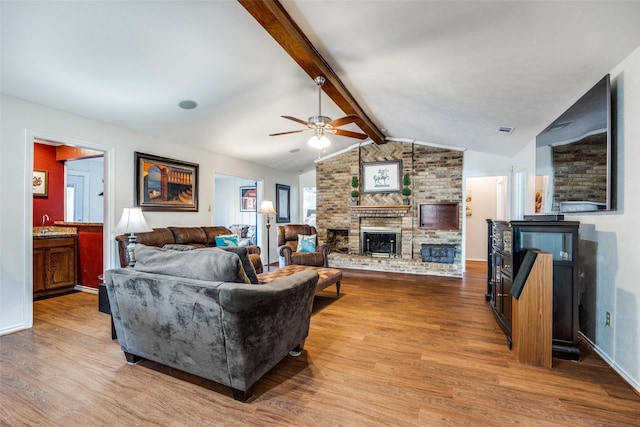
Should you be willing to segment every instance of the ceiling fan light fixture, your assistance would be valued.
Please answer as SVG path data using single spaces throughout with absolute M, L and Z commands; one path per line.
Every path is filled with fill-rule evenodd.
M 330 141 L 329 140 L 325 135 L 321 133 L 320 135 L 316 135 L 314 134 L 308 141 L 309 146 L 319 150 L 322 149 L 326 148 L 330 145 Z

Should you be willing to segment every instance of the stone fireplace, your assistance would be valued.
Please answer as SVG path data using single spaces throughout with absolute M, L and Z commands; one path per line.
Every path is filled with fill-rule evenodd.
M 360 145 L 318 162 L 316 166 L 317 223 L 318 239 L 330 244 L 329 266 L 339 268 L 350 268 L 405 273 L 462 276 L 462 232 L 461 228 L 462 178 L 463 152 L 413 143 L 390 141 L 385 144 L 370 144 Z M 401 160 L 401 175 L 408 174 L 411 178 L 411 193 L 409 204 L 403 204 L 403 197 L 400 191 L 378 192 L 361 190 L 356 206 L 351 202 L 351 179 L 355 176 L 361 179 L 361 167 L 363 163 Z M 449 245 L 455 247 L 453 263 L 422 260 L 422 244 Z M 380 235 L 388 233 L 384 240 L 379 241 Z

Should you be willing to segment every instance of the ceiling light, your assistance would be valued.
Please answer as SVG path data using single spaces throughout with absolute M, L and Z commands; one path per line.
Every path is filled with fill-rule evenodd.
M 308 144 L 312 147 L 318 149 L 322 149 L 327 148 L 330 144 L 330 142 L 328 138 L 322 133 L 318 134 L 320 135 L 314 135 L 308 140 Z
M 198 104 L 195 101 L 191 100 L 185 100 L 183 101 L 182 101 L 178 104 L 180 108 L 188 110 L 196 108 Z

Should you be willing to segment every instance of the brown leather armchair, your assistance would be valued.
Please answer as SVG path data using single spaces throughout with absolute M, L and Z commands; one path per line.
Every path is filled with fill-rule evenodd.
M 317 232 L 315 227 L 304 224 L 288 224 L 290 225 L 278 226 L 278 254 L 284 258 L 284 265 L 303 265 L 319 267 L 328 267 L 328 256 L 330 249 L 328 245 L 318 245 Z M 316 235 L 316 252 L 297 252 L 298 244 L 298 235 Z

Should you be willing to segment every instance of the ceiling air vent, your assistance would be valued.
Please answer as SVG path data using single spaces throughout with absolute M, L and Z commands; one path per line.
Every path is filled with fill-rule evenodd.
M 515 129 L 514 127 L 501 126 L 500 128 L 499 126 L 498 132 L 501 134 L 512 134 Z

